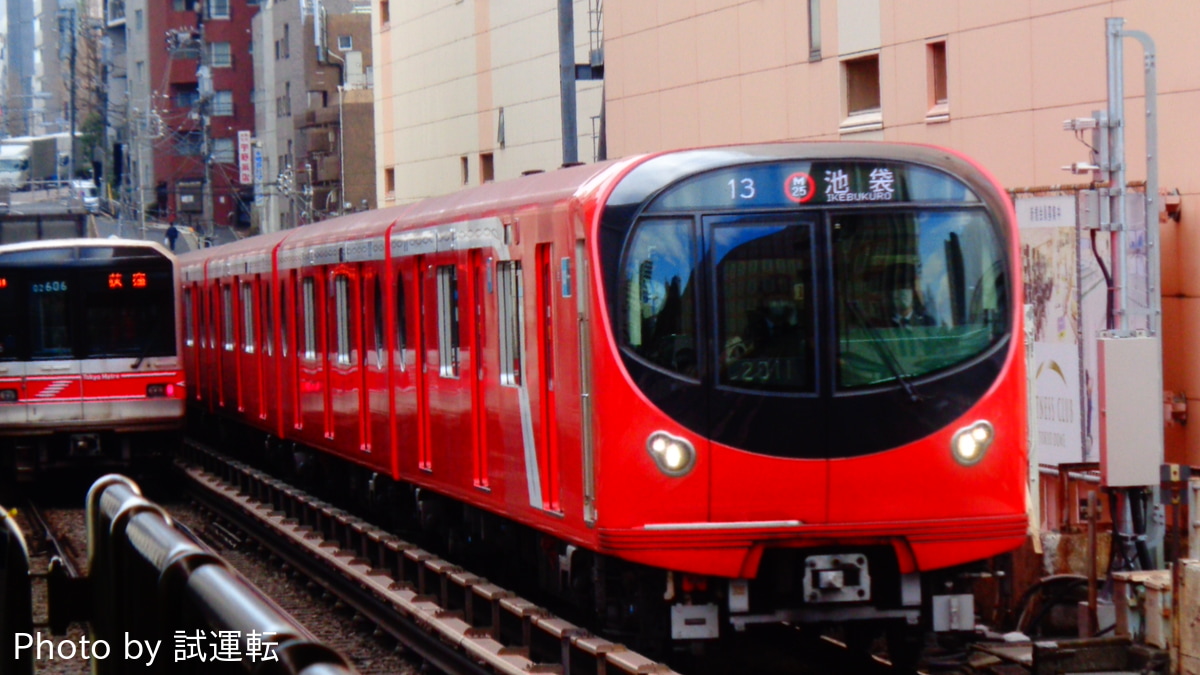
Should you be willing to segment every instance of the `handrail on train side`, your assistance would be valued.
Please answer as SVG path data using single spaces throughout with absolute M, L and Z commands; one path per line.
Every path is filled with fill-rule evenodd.
M 303 675 L 350 675 L 358 671 L 341 654 L 321 643 L 289 615 L 236 572 L 223 559 L 182 532 L 162 508 L 144 498 L 138 485 L 128 478 L 113 474 L 95 481 L 87 497 L 87 514 L 91 623 L 94 639 L 105 639 L 114 651 L 138 641 L 148 647 L 159 646 L 152 672 L 188 673 L 261 672 Z M 110 658 L 93 661 L 93 672 L 102 675 L 145 670 L 147 659 Z
M 33 632 L 32 595 L 28 548 L 23 533 L 15 519 L 4 507 L 0 505 L 0 518 L 3 522 L 3 530 L 0 534 L 0 597 L 4 598 L 0 611 L 0 645 L 0 663 L 4 663 L 3 672 L 18 675 L 32 675 L 34 671 L 34 657 L 28 650 L 17 650 L 9 636 Z

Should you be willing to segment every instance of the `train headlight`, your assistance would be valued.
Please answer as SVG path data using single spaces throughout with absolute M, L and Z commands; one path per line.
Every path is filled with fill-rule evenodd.
M 957 431 L 954 435 L 951 442 L 951 451 L 956 461 L 965 466 L 974 465 L 982 459 L 994 438 L 994 427 L 987 421 L 978 421 Z
M 18 399 L 18 393 L 17 389 L 4 389 L 0 391 L 0 402 L 16 402 Z
M 670 476 L 681 476 L 687 474 L 694 466 L 696 455 L 694 448 L 687 440 L 673 436 L 665 432 L 659 431 L 651 434 L 647 441 L 647 449 L 662 472 Z
M 164 397 L 168 395 L 168 390 L 171 385 L 163 384 L 148 384 L 146 394 L 148 398 Z

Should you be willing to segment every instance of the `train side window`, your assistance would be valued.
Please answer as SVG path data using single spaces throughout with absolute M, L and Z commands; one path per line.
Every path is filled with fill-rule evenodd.
M 303 332 L 303 359 L 315 362 L 316 358 L 315 285 L 313 278 L 306 278 L 302 280 Z
M 280 336 L 281 356 L 287 357 L 289 345 L 288 338 L 288 323 L 289 307 L 287 297 L 287 284 L 281 282 L 279 292 L 279 318 Z
M 653 364 L 688 377 L 696 377 L 698 373 L 696 329 L 697 325 L 695 275 L 697 256 L 695 250 L 692 219 L 642 220 L 633 233 L 622 263 L 620 333 L 623 346 L 639 357 Z
M 385 346 L 383 313 L 384 307 L 382 293 L 382 285 L 379 276 L 374 276 L 372 288 L 373 326 L 373 338 L 372 349 L 375 353 L 377 367 L 382 367 L 384 360 L 384 350 Z
M 184 318 L 184 334 L 185 344 L 189 347 L 194 346 L 194 332 L 193 317 L 192 292 L 190 288 L 185 288 L 183 292 Z
M 223 285 L 222 290 L 223 330 L 223 343 L 225 351 L 231 351 L 235 349 L 233 304 L 232 295 L 232 285 Z
M 523 292 L 521 273 L 521 263 L 517 261 L 497 262 L 497 289 L 500 365 L 500 381 L 503 386 L 519 387 L 522 383 L 523 325 L 521 307 Z
M 264 355 L 268 356 L 273 356 L 273 327 L 274 322 L 273 317 L 273 309 L 270 300 L 269 286 L 263 286 L 263 292 L 260 292 L 261 306 L 261 314 L 263 318 L 263 329 L 262 338 Z M 261 285 L 261 277 L 259 277 L 259 282 Z
M 347 277 L 343 275 L 337 275 L 334 280 L 335 296 L 335 339 L 336 361 L 338 365 L 350 365 L 351 361 L 350 346 L 351 341 L 350 330 L 349 303 L 349 282 Z
M 243 328 L 242 334 L 243 342 L 243 349 L 245 353 L 250 354 L 255 353 L 255 305 L 253 295 L 253 287 L 251 283 L 247 281 L 241 284 L 241 301 Z
M 442 377 L 457 378 L 459 374 L 459 320 L 456 269 L 454 265 L 438 266 L 437 273 L 439 360 L 439 371 Z
M 403 275 L 397 274 L 396 297 L 396 345 L 398 352 L 398 362 L 400 370 L 406 370 L 406 363 L 404 352 L 407 346 L 407 327 L 406 302 Z

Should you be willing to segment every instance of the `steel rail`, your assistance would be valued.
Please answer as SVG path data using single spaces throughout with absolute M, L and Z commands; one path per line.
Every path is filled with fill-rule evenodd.
M 448 673 L 524 675 L 531 672 L 574 672 L 580 661 L 594 663 L 594 673 L 674 674 L 669 667 L 591 633 L 490 582 L 259 471 L 190 440 L 186 441 L 180 463 L 199 501 L 252 536 L 282 560 L 309 577 L 429 663 Z

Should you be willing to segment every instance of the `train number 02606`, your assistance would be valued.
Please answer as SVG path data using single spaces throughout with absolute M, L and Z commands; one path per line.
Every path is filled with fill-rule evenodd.
M 55 280 L 51 281 L 39 282 L 31 284 L 31 293 L 45 293 L 64 292 L 68 290 L 67 282 L 64 280 Z

